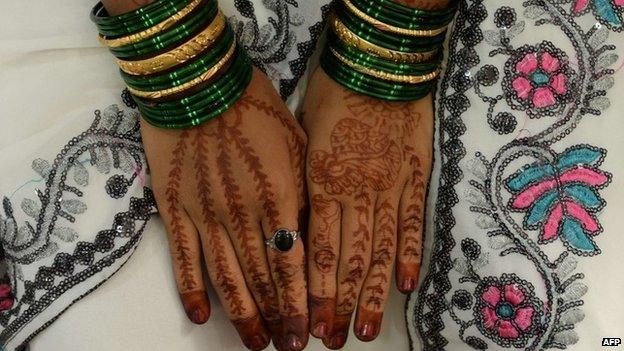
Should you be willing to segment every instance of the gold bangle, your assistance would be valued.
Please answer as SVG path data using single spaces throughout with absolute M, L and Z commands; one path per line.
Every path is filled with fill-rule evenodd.
M 370 42 L 358 36 L 343 24 L 338 18 L 334 17 L 333 19 L 330 19 L 334 32 L 342 42 L 359 50 L 367 53 L 376 56 L 396 62 L 403 63 L 418 63 L 428 61 L 434 58 L 438 53 L 438 48 L 427 52 L 409 53 L 387 49 Z
M 109 47 L 114 48 L 132 44 L 149 38 L 159 33 L 168 29 L 185 17 L 195 9 L 204 1 L 202 0 L 194 0 L 177 13 L 157 24 L 143 31 L 123 37 L 114 39 L 108 39 L 104 36 L 100 34 L 99 39 L 101 43 Z
M 416 84 L 434 80 L 439 74 L 439 69 L 427 74 L 418 76 L 408 75 L 399 75 L 381 71 L 372 69 L 356 63 L 349 60 L 340 54 L 334 49 L 330 47 L 331 53 L 340 61 L 344 64 L 357 71 L 364 74 L 370 75 L 370 76 L 384 80 L 402 83 Z
M 236 46 L 236 41 L 234 40 L 228 51 L 226 53 L 215 65 L 197 77 L 188 82 L 175 87 L 157 91 L 144 91 L 138 90 L 128 87 L 129 92 L 135 96 L 148 99 L 157 99 L 176 94 L 184 91 L 209 80 L 224 66 L 228 63 L 230 59 L 234 54 Z
M 185 62 L 195 57 L 209 47 L 214 44 L 219 35 L 224 29 L 226 25 L 226 18 L 220 10 L 215 19 L 201 32 L 191 39 L 172 50 L 148 59 L 132 61 L 128 61 L 117 59 L 117 63 L 122 70 L 131 75 L 148 75 L 163 71 Z
M 402 35 L 422 37 L 431 37 L 436 36 L 442 33 L 447 30 L 447 25 L 440 28 L 429 30 L 414 30 L 401 28 L 390 25 L 380 21 L 368 15 L 355 6 L 350 0 L 343 0 L 343 2 L 350 11 L 355 15 L 364 21 L 372 25 L 378 29 L 384 31 Z

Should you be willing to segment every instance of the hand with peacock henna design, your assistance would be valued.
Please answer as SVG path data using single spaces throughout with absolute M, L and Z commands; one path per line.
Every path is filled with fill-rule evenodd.
M 345 344 L 353 311 L 357 309 L 354 328 L 356 336 L 362 341 L 370 341 L 376 338 L 380 330 L 383 311 L 390 287 L 395 257 L 397 261 L 396 274 L 398 289 L 405 294 L 414 291 L 420 269 L 423 210 L 426 188 L 431 167 L 433 127 L 433 114 L 431 97 L 412 102 L 387 102 L 349 91 L 333 81 L 319 68 L 310 81 L 303 109 L 303 125 L 308 134 L 307 170 L 308 190 L 311 202 L 307 249 L 309 298 L 312 334 L 322 339 L 327 348 L 338 349 Z
M 222 115 L 197 127 L 183 130 L 160 129 L 142 121 L 141 130 L 152 177 L 152 184 L 161 216 L 169 234 L 174 270 L 182 302 L 189 318 L 196 323 L 205 323 L 211 313 L 201 272 L 204 266 L 227 314 L 238 331 L 245 346 L 252 350 L 263 350 L 272 338 L 277 350 L 302 350 L 309 339 L 304 249 L 301 239 L 287 252 L 279 252 L 266 246 L 265 242 L 278 228 L 299 229 L 299 217 L 307 203 L 304 184 L 305 134 L 280 99 L 265 75 L 255 69 L 251 83 L 244 96 L 230 109 Z

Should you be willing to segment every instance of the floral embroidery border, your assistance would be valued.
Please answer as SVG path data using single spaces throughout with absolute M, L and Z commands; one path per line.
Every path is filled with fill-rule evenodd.
M 584 274 L 575 272 L 580 259 L 601 253 L 595 239 L 603 230 L 596 215 L 605 205 L 598 191 L 610 184 L 611 174 L 600 169 L 607 150 L 584 144 L 574 145 L 561 152 L 555 151 L 557 143 L 573 132 L 585 116 L 601 114 L 610 105 L 606 93 L 613 85 L 612 66 L 618 59 L 614 46 L 606 43 L 610 31 L 620 31 L 609 18 L 601 18 L 601 11 L 594 12 L 599 23 L 585 31 L 574 21 L 578 14 L 568 12 L 565 4 L 573 1 L 531 0 L 523 2 L 524 16 L 536 26 L 553 26 L 565 34 L 573 46 L 576 69 L 572 68 L 566 53 L 551 42 L 543 41 L 534 45 L 513 46 L 514 39 L 524 31 L 526 23 L 518 18 L 511 7 L 503 6 L 495 10 L 493 18 L 498 30 L 481 30 L 478 25 L 489 16 L 482 0 L 462 1 L 450 44 L 451 52 L 457 52 L 449 60 L 438 101 L 439 139 L 442 160 L 441 179 L 435 212 L 435 234 L 430 266 L 416 301 L 413 321 L 422 339 L 424 350 L 443 350 L 450 341 L 442 335 L 447 322 L 452 320 L 459 329 L 458 338 L 471 348 L 485 351 L 493 343 L 502 347 L 531 350 L 565 349 L 579 340 L 573 326 L 584 319 L 582 299 L 588 288 L 583 282 Z M 470 172 L 466 197 L 478 225 L 488 237 L 490 251 L 469 237 L 461 241 L 461 256 L 454 257 L 453 252 L 456 242 L 452 232 L 455 221 L 451 210 L 459 200 L 454 187 L 464 176 L 458 164 L 466 153 L 460 139 L 466 126 L 457 127 L 458 121 L 471 104 L 465 93 L 471 89 L 487 105 L 487 124 L 499 134 L 510 134 L 517 126 L 516 115 L 524 113 L 531 119 L 558 118 L 533 136 L 516 139 L 505 145 L 490 159 L 478 152 L 465 163 Z M 498 277 L 481 275 L 481 271 L 495 256 L 499 261 L 513 255 L 526 259 L 543 280 L 531 282 L 511 273 L 505 273 Z M 488 56 L 507 55 L 502 79 L 498 68 L 489 64 L 483 66 L 473 47 L 482 43 L 493 47 Z M 558 239 L 562 241 L 563 249 L 552 259 L 543 248 Z M 504 94 L 490 96 L 484 88 L 500 82 Z M 617 1 L 608 4 L 615 10 L 622 11 L 624 3 Z M 546 293 L 544 300 L 535 293 L 537 284 Z M 456 283 L 450 280 L 451 271 L 461 274 Z M 515 220 L 521 212 L 525 215 L 520 223 Z

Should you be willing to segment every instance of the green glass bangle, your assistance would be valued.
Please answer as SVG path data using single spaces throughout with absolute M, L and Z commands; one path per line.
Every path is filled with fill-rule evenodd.
M 183 115 L 205 108 L 213 99 L 223 91 L 228 91 L 234 88 L 237 83 L 241 81 L 241 74 L 252 67 L 244 57 L 232 63 L 232 67 L 229 67 L 228 71 L 224 72 L 222 76 L 218 77 L 216 81 L 197 92 L 192 95 L 177 100 L 164 102 L 153 102 L 137 98 L 137 104 L 144 107 L 152 115 L 167 118 Z
M 359 50 L 351 46 L 347 45 L 338 39 L 333 31 L 328 32 L 328 44 L 350 60 L 368 67 L 395 74 L 420 75 L 432 72 L 439 68 L 441 60 L 441 54 L 440 54 L 430 61 L 412 64 L 408 63 L 400 63 L 378 57 Z
M 416 48 L 429 45 L 430 46 L 436 45 L 444 41 L 446 34 L 444 32 L 436 36 L 428 37 L 417 37 L 387 32 L 380 30 L 373 25 L 361 19 L 348 10 L 342 2 L 339 2 L 336 7 L 336 13 L 341 21 L 356 33 L 359 32 L 365 33 L 380 42 L 389 42 L 396 46 L 404 46 Z
M 120 74 L 128 86 L 134 89 L 145 91 L 155 91 L 167 89 L 183 84 L 197 77 L 217 63 L 226 53 L 234 40 L 234 34 L 230 27 L 227 25 L 224 33 L 215 46 L 208 49 L 199 57 L 186 65 L 181 66 L 175 70 L 165 74 L 154 76 L 141 76 L 131 75 L 120 70 Z
M 417 84 L 394 82 L 376 78 L 357 71 L 345 65 L 340 61 L 326 48 L 321 57 L 321 61 L 325 63 L 326 67 L 330 67 L 337 71 L 354 79 L 360 81 L 360 80 L 380 91 L 392 95 L 400 94 L 409 95 L 427 88 L 430 85 L 431 81 Z
M 107 14 L 102 5 L 97 11 L 96 9 L 100 3 L 96 7 L 92 13 L 92 19 L 96 18 L 95 22 L 100 34 L 110 38 L 116 38 L 136 33 L 149 28 L 163 21 L 178 12 L 189 4 L 193 0 L 159 0 L 155 2 L 131 12 L 117 16 L 110 16 L 104 17 L 103 13 Z M 160 4 L 160 6 L 151 10 L 147 8 L 154 4 Z M 107 18 L 106 24 L 98 23 L 97 19 L 101 20 Z M 124 17 L 128 14 L 128 18 Z
M 152 121 L 164 123 L 180 123 L 202 117 L 212 112 L 228 101 L 230 97 L 237 95 L 242 92 L 247 85 L 247 77 L 251 74 L 250 70 L 245 70 L 238 80 L 232 83 L 233 88 L 219 90 L 210 101 L 205 102 L 201 109 L 191 111 L 186 113 L 174 114 L 167 116 L 162 116 L 156 115 L 149 111 L 144 111 Z
M 153 109 L 157 112 L 160 110 L 173 110 L 178 109 L 181 111 L 187 111 L 190 106 L 200 106 L 202 102 L 210 98 L 213 92 L 210 87 L 216 84 L 212 84 L 201 90 L 185 97 L 171 101 L 162 101 L 155 103 L 149 100 L 144 101 L 139 98 L 137 104 L 142 104 L 146 105 L 148 109 Z M 251 64 L 248 57 L 245 57 L 244 60 L 239 59 L 237 53 L 237 56 L 232 64 L 223 75 L 227 74 L 233 70 L 233 74 L 238 70 L 240 70 Z M 217 78 L 217 82 L 221 81 L 218 76 Z
M 396 100 L 405 101 L 414 100 L 422 97 L 429 93 L 434 83 L 429 82 L 418 84 L 407 84 L 386 82 L 355 71 L 342 65 L 333 58 L 333 56 L 326 49 L 321 58 L 321 66 L 328 75 L 345 87 L 364 94 L 387 100 Z
M 417 52 L 430 51 L 437 48 L 442 45 L 445 39 L 445 33 L 437 36 L 428 38 L 416 37 L 417 38 L 383 32 L 349 13 L 347 9 L 341 9 L 339 5 L 336 11 L 342 23 L 350 30 L 358 36 L 377 45 L 393 50 L 405 52 Z
M 356 7 L 368 15 L 382 22 L 398 27 L 406 29 L 422 30 L 439 28 L 448 24 L 454 16 L 453 12 L 445 16 L 428 17 L 416 16 L 411 16 L 401 13 L 393 11 L 388 8 L 383 6 L 379 3 L 372 0 L 350 0 Z
M 158 127 L 165 128 L 185 128 L 199 125 L 222 114 L 235 104 L 243 94 L 247 87 L 251 81 L 253 69 L 249 69 L 248 74 L 236 90 L 232 90 L 220 99 L 221 105 L 215 109 L 211 110 L 206 113 L 195 118 L 178 121 L 162 121 L 150 119 L 144 117 L 146 121 Z
M 193 0 L 184 0 L 180 1 L 174 0 L 158 0 L 144 7 L 142 7 L 134 11 L 115 16 L 108 15 L 105 8 L 99 4 L 94 8 L 91 19 L 95 22 L 101 34 L 110 37 L 117 37 L 132 34 L 148 28 L 162 21 L 178 12 Z M 160 5 L 154 9 L 149 7 L 156 4 Z M 101 24 L 102 20 L 106 23 Z
M 159 52 L 180 44 L 196 34 L 209 23 L 214 19 L 218 12 L 218 7 L 216 2 L 211 2 L 205 6 L 202 6 L 191 14 L 189 14 L 189 18 L 184 22 L 159 35 L 150 38 L 137 43 L 109 49 L 117 58 L 123 59 L 127 59 L 135 57 L 153 56 Z
M 397 91 L 393 91 L 377 88 L 369 84 L 366 78 L 362 76 L 358 76 L 349 74 L 353 72 L 344 72 L 337 68 L 328 67 L 326 62 L 322 61 L 321 66 L 323 69 L 332 79 L 346 88 L 364 95 L 371 96 L 379 99 L 391 101 L 410 101 L 417 100 L 427 95 L 431 90 L 430 88 L 409 94 L 404 94 Z
M 125 21 L 131 21 L 143 14 L 156 12 L 162 9 L 166 5 L 170 5 L 163 1 L 155 1 L 132 11 L 111 17 L 106 10 L 102 2 L 98 2 L 91 11 L 90 19 L 98 26 L 114 26 Z
M 379 5 L 392 10 L 396 12 L 405 14 L 411 17 L 435 17 L 453 15 L 453 17 L 457 9 L 459 4 L 459 0 L 452 0 L 452 2 L 447 8 L 438 10 L 429 10 L 414 8 L 398 3 L 393 0 L 371 0 L 375 2 L 381 4 Z

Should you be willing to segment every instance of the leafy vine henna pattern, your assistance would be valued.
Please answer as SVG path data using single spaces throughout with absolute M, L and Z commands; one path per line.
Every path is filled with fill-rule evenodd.
M 341 348 L 346 341 L 352 313 L 357 309 L 355 332 L 358 338 L 365 341 L 373 340 L 379 333 L 383 311 L 388 295 L 394 261 L 398 260 L 397 272 L 401 291 L 409 292 L 414 289 L 419 269 L 423 203 L 431 164 L 432 116 L 430 99 L 407 103 L 388 102 L 350 92 L 330 80 L 323 72 L 319 70 L 311 81 L 304 106 L 304 125 L 310 139 L 307 161 L 308 166 L 307 175 L 312 208 L 308 232 L 308 257 L 312 334 L 323 339 L 326 346 L 333 349 Z M 403 288 L 405 280 L 409 288 Z
M 301 350 L 307 342 L 308 322 L 303 244 L 298 240 L 289 252 L 281 253 L 268 249 L 264 241 L 277 229 L 283 227 L 298 229 L 300 209 L 305 208 L 304 165 L 306 136 L 263 76 L 256 71 L 249 89 L 237 104 L 220 117 L 194 128 L 183 130 L 164 130 L 142 123 L 142 132 L 152 173 L 153 187 L 162 218 L 169 234 L 175 275 L 184 307 L 190 319 L 197 323 L 206 322 L 210 312 L 202 272 L 204 263 L 211 281 L 228 316 L 239 333 L 245 347 L 254 350 L 264 349 L 272 338 L 278 350 Z

